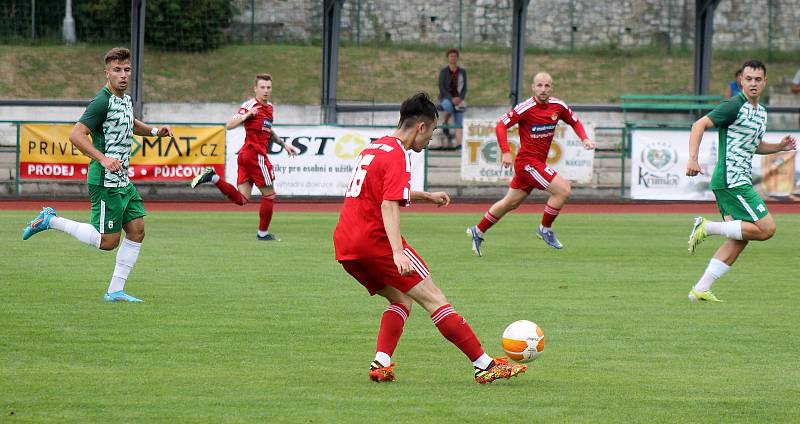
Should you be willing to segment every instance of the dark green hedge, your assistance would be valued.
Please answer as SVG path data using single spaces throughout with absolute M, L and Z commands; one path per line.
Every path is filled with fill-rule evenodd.
M 236 9 L 231 0 L 146 0 L 145 40 L 147 44 L 164 50 L 187 51 L 205 51 L 219 47 L 226 42 L 226 30 L 230 25 Z M 130 43 L 131 0 L 95 0 L 89 1 L 73 0 L 73 12 L 78 42 L 93 42 Z M 24 40 L 30 38 L 30 25 L 31 19 L 30 0 L 0 0 L 0 38 L 11 40 Z M 64 15 L 64 0 L 36 0 L 36 18 L 37 38 L 56 40 L 61 39 L 61 28 Z
M 216 48 L 224 44 L 226 40 L 225 31 L 230 25 L 235 9 L 231 0 L 148 0 L 147 4 L 145 37 L 147 43 L 165 50 L 196 51 L 203 51 Z

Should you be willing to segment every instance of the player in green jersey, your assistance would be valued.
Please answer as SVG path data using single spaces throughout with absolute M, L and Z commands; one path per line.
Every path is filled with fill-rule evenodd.
M 712 284 L 726 273 L 751 239 L 762 241 L 772 238 L 777 227 L 765 204 L 753 188 L 751 178 L 752 163 L 754 154 L 768 154 L 796 149 L 796 140 L 788 135 L 777 143 L 768 143 L 763 140 L 767 123 L 766 109 L 757 102 L 767 83 L 766 67 L 761 61 L 749 60 L 742 67 L 742 92 L 719 105 L 707 115 L 699 119 L 692 125 L 689 143 L 689 157 L 686 176 L 696 176 L 702 172 L 698 162 L 698 152 L 704 130 L 715 127 L 719 128 L 718 158 L 712 177 L 710 186 L 715 196 L 720 213 L 724 221 L 714 222 L 702 217 L 696 217 L 688 242 L 688 250 L 693 255 L 699 243 L 711 235 L 722 235 L 728 238 L 715 253 L 701 278 L 689 293 L 689 300 L 720 301 L 711 291 Z
M 113 48 L 104 57 L 107 83 L 92 100 L 70 134 L 70 141 L 83 153 L 92 159 L 88 168 L 87 176 L 88 190 L 92 204 L 90 224 L 76 222 L 56 215 L 52 208 L 46 206 L 36 218 L 29 223 L 23 232 L 23 241 L 37 233 L 49 229 L 56 229 L 67 233 L 84 243 L 103 250 L 112 250 L 119 246 L 116 258 L 116 265 L 104 299 L 109 302 L 141 302 L 141 300 L 127 294 L 124 289 L 128 276 L 138 257 L 144 236 L 144 220 L 145 212 L 142 200 L 129 178 L 128 168 L 131 154 L 132 135 L 173 136 L 170 126 L 155 127 L 150 126 L 134 118 L 131 97 L 124 93 L 129 84 L 132 70 L 129 50 L 122 48 Z M 125 238 L 121 241 L 121 230 L 125 230 Z

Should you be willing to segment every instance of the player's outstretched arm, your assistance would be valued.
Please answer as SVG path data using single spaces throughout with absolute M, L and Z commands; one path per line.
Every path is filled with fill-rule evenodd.
M 244 123 L 248 119 L 254 116 L 256 116 L 261 106 L 257 104 L 254 107 L 242 114 L 241 111 L 238 113 L 226 123 L 226 129 L 232 129 Z
M 445 192 L 437 192 L 411 191 L 411 200 L 421 200 L 436 204 L 440 207 L 449 205 L 450 201 L 449 195 Z
M 705 130 L 714 127 L 714 123 L 708 116 L 704 116 L 696 121 L 691 128 L 689 143 L 689 158 L 687 162 L 686 175 L 689 176 L 695 176 L 702 173 L 698 160 L 699 149 L 703 134 Z
M 134 125 L 133 134 L 141 136 L 157 136 L 161 137 L 166 136 L 172 136 L 173 134 L 170 125 L 165 125 L 160 127 L 150 126 L 137 119 L 134 119 Z
M 273 128 L 270 137 L 270 141 L 277 144 L 281 145 L 290 157 L 296 156 L 299 152 L 295 148 L 284 141 L 279 137 L 278 137 Z
M 759 144 L 756 150 L 756 154 L 768 154 L 780 152 L 785 151 L 796 150 L 797 142 L 795 138 L 790 135 L 786 135 L 780 142 L 776 143 L 769 143 L 762 140 Z

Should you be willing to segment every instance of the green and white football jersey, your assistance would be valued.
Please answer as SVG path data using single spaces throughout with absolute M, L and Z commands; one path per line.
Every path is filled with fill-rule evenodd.
M 129 184 L 128 171 L 132 142 L 134 118 L 131 97 L 126 94 L 121 98 L 113 94 L 105 85 L 91 101 L 79 121 L 90 129 L 93 145 L 107 156 L 118 159 L 122 162 L 122 169 L 117 172 L 108 171 L 99 162 L 92 160 L 88 169 L 87 184 L 109 187 L 125 187 Z
M 710 189 L 723 189 L 752 184 L 751 178 L 752 162 L 753 156 L 765 133 L 767 124 L 767 113 L 765 108 L 760 104 L 756 107 L 749 103 L 742 92 L 719 105 L 707 115 L 719 130 L 718 153 L 717 161 L 710 184 Z

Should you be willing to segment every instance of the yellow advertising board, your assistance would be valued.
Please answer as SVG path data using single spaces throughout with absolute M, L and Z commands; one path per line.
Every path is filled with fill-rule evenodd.
M 166 181 L 190 179 L 208 165 L 213 167 L 218 174 L 224 175 L 225 151 L 225 130 L 223 126 L 174 126 L 172 137 L 134 136 L 129 171 L 129 177 L 134 180 Z M 23 124 L 20 129 L 20 179 L 85 179 L 90 158 L 82 154 L 68 139 L 73 126 L 69 124 Z

